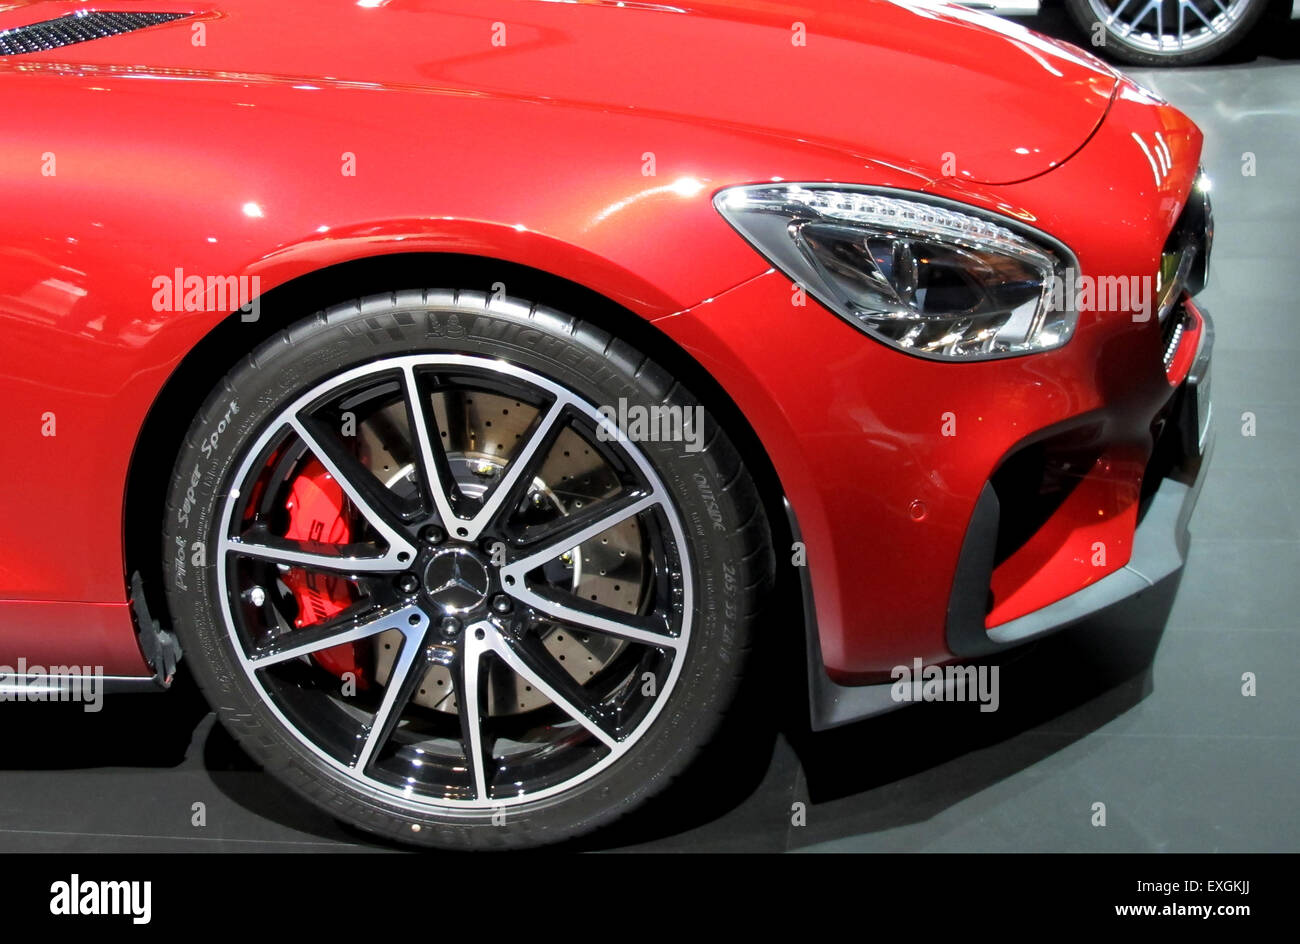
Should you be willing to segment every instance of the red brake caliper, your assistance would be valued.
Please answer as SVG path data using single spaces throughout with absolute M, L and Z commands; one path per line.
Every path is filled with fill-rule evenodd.
M 345 544 L 350 541 L 352 529 L 346 516 L 344 491 L 320 462 L 312 459 L 294 481 L 285 506 L 289 516 L 289 525 L 285 535 L 286 539 L 331 544 Z M 295 597 L 299 613 L 294 625 L 300 628 L 324 621 L 350 606 L 354 600 L 353 586 L 346 578 L 294 568 L 283 576 L 283 581 Z M 362 644 L 350 643 L 318 651 L 312 656 L 320 666 L 340 678 L 351 672 L 359 690 L 367 688 L 370 681 L 360 663 Z

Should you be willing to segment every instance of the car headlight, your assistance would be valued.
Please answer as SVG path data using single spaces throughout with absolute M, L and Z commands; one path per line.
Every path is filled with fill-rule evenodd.
M 913 354 L 940 359 L 973 360 L 1019 355 L 1058 348 L 1069 340 L 1077 320 L 1069 292 L 1060 290 L 1074 261 L 1065 247 L 1025 227 L 1003 224 L 946 203 L 853 186 L 785 183 L 732 187 L 716 195 L 715 207 L 759 252 L 828 308 L 875 338 Z

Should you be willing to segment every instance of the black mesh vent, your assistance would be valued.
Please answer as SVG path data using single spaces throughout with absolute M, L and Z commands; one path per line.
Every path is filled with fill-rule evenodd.
M 156 13 L 91 11 L 77 13 L 0 32 L 0 56 L 16 55 L 43 51 L 136 30 L 192 15 L 187 13 Z
M 1103 449 L 1101 424 L 1089 423 L 1019 448 L 1003 461 L 990 480 L 998 499 L 999 516 L 994 565 L 1001 565 L 1032 538 L 1060 508 L 1073 491 L 1092 470 Z

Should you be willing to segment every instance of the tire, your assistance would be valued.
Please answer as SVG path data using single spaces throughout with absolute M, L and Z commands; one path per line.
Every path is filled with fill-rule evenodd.
M 1143 66 L 1182 66 L 1208 62 L 1224 54 L 1247 36 L 1265 11 L 1267 0 L 1223 0 L 1223 8 L 1213 0 L 1187 0 L 1178 7 L 1178 16 L 1182 18 L 1184 33 L 1180 39 L 1177 23 L 1173 19 L 1156 22 L 1154 10 L 1147 12 L 1147 0 L 1066 0 L 1066 7 L 1077 25 L 1090 38 L 1096 35 L 1096 28 L 1118 9 L 1119 15 L 1114 24 L 1105 26 L 1105 45 L 1087 47 L 1127 64 Z M 1156 40 L 1158 26 L 1163 28 L 1162 43 Z M 1220 30 L 1209 29 L 1205 21 L 1218 25 Z
M 177 459 L 167 504 L 163 560 L 167 600 L 192 673 L 224 726 L 266 771 L 324 811 L 367 832 L 408 843 L 453 848 L 514 848 L 547 844 L 586 833 L 638 807 L 682 772 L 714 733 L 737 688 L 774 566 L 768 524 L 756 489 L 729 438 L 704 410 L 700 449 L 659 441 L 591 439 L 589 408 L 598 405 L 701 407 L 666 370 L 600 328 L 537 305 L 468 291 L 414 290 L 369 297 L 330 308 L 271 338 L 229 372 L 200 409 Z M 553 384 L 555 401 L 539 400 L 529 430 L 538 435 L 550 410 L 572 425 L 533 453 L 498 508 L 500 528 L 542 533 L 540 553 L 516 534 L 493 544 L 461 542 L 452 532 L 476 520 L 462 466 L 485 462 L 449 448 L 379 489 L 346 457 L 353 444 L 326 444 L 324 417 L 350 397 L 375 409 L 366 423 L 406 410 L 408 448 L 420 454 L 412 403 L 422 403 L 430 427 L 445 441 L 474 396 L 494 407 L 535 382 Z M 307 491 L 278 504 L 286 486 L 281 466 L 305 470 L 291 484 L 353 481 L 341 505 L 360 520 L 331 554 L 346 558 L 340 569 L 380 566 L 405 539 L 416 556 L 399 575 L 359 570 L 346 580 L 284 559 L 285 552 L 316 554 L 321 544 L 290 538 Z M 545 607 L 589 621 L 585 587 L 608 586 L 593 568 L 626 531 L 625 547 L 640 548 L 641 588 L 595 612 L 622 631 L 650 633 L 645 643 L 555 619 Z M 586 432 L 592 466 L 622 477 L 614 498 L 591 500 L 586 519 L 541 479 L 564 445 Z M 548 554 L 584 520 L 609 521 L 638 494 L 651 504 L 637 515 L 518 578 L 508 615 L 496 614 L 518 555 Z M 584 683 L 553 652 L 580 639 L 586 653 L 616 652 Z M 319 595 L 303 605 L 304 586 L 343 586 L 343 611 L 310 624 Z M 454 480 L 455 509 L 440 516 L 430 482 Z M 359 641 L 321 648 L 341 628 L 362 626 L 370 635 Z M 398 645 L 384 676 L 384 655 L 365 663 L 357 653 L 378 653 L 383 639 Z M 358 660 L 350 694 L 334 653 Z M 516 453 L 486 472 L 504 488 Z M 397 540 L 354 541 L 396 521 Z M 285 408 L 313 389 L 327 391 L 309 406 L 286 415 Z M 445 670 L 450 700 L 425 692 Z M 525 729 L 556 739 L 515 748 Z M 401 791 L 412 771 L 422 777 L 413 797 Z M 476 707 L 466 711 L 461 692 L 473 689 Z M 477 736 L 470 733 L 473 710 L 482 717 Z M 518 524 L 536 513 L 543 525 Z M 390 696 L 399 709 L 382 715 Z M 374 623 L 395 622 L 375 636 Z

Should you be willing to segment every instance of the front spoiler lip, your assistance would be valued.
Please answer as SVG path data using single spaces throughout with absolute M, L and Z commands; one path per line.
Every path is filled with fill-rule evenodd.
M 1130 561 L 1124 567 L 1052 604 L 985 631 L 980 624 L 981 639 L 966 652 L 950 644 L 956 656 L 983 657 L 1066 628 L 1146 590 L 1176 573 L 1185 565 L 1190 544 L 1188 524 L 1203 485 L 1214 445 L 1214 427 L 1209 423 L 1201 451 L 1161 481 L 1135 531 Z M 830 680 L 822 664 L 815 629 L 809 633 L 809 694 L 812 729 L 817 732 L 892 711 L 909 703 L 893 697 L 894 682 L 848 687 Z M 1204 325 L 1199 349 L 1185 384 L 1199 384 L 1207 376 L 1215 334 L 1208 311 L 1198 306 Z M 946 686 L 952 678 L 945 672 Z

